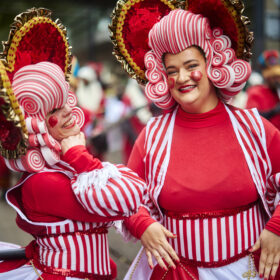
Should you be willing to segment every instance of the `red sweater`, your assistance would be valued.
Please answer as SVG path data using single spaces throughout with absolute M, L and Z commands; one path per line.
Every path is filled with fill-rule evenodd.
M 234 133 L 231 122 L 223 104 L 219 103 L 215 109 L 203 114 L 189 114 L 179 109 L 175 120 L 169 165 L 163 187 L 159 196 L 159 205 L 163 209 L 175 212 L 199 212 L 230 209 L 246 205 L 258 199 L 258 194 L 252 179 L 243 153 Z M 264 120 L 267 137 L 268 152 L 272 162 L 273 173 L 280 172 L 280 133 L 268 121 Z M 145 173 L 143 160 L 144 152 L 145 130 L 143 130 L 136 142 L 129 161 L 127 165 L 145 179 Z M 126 221 L 127 226 L 136 237 L 140 238 L 143 232 L 153 221 L 146 210 L 142 209 L 139 213 L 133 216 Z M 275 214 L 266 227 L 272 231 L 280 234 L 280 216 Z

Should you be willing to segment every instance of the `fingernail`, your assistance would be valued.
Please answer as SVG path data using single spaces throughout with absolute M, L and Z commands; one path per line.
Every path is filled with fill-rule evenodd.
M 252 252 L 253 250 L 253 248 L 251 248 L 247 251 Z
M 167 271 L 168 271 L 168 268 L 164 267 L 164 270 Z
M 150 265 L 150 269 L 153 269 L 153 267 L 154 266 Z
M 268 280 L 268 278 L 264 278 L 264 280 Z
M 172 269 L 175 270 L 176 268 L 176 266 L 172 266 Z
M 175 260 L 176 263 L 180 263 L 180 260 L 178 259 Z

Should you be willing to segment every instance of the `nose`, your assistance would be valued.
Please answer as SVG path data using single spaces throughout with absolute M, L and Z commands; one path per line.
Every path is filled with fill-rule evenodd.
M 180 69 L 178 75 L 177 81 L 179 84 L 183 84 L 190 80 L 190 76 L 187 70 L 185 69 Z

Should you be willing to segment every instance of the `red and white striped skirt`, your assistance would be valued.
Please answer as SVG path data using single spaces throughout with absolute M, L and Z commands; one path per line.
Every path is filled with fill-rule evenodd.
M 33 258 L 35 266 L 46 273 L 55 274 L 59 274 L 64 276 L 68 276 L 95 279 L 94 274 L 99 279 L 110 279 L 111 272 L 108 241 L 107 238 L 107 228 L 97 228 L 82 232 L 67 233 L 63 234 L 44 236 L 46 237 L 37 238 L 36 243 L 37 243 L 35 257 Z
M 180 257 L 193 264 L 200 267 L 217 267 L 231 263 L 248 254 L 248 250 L 257 240 L 261 232 L 265 225 L 265 217 L 261 209 L 260 203 L 256 202 L 245 207 L 241 207 L 237 209 L 233 209 L 206 213 L 194 213 L 180 214 L 165 211 L 164 222 L 164 226 L 178 237 L 174 239 L 169 239 L 170 244 Z

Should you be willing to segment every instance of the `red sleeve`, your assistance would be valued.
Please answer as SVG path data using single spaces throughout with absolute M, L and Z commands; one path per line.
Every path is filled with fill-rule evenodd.
M 72 147 L 72 148 L 68 150 L 62 158 L 62 160 L 70 164 L 78 173 L 87 172 L 91 171 L 95 169 L 99 169 L 103 167 L 101 161 L 98 159 L 93 157 L 87 150 L 85 146 L 80 145 L 78 146 Z
M 266 229 L 280 236 L 280 205 L 278 205 L 275 210 L 272 217 L 270 219 L 267 223 L 265 227 L 265 229 Z
M 141 132 L 134 144 L 132 151 L 129 158 L 127 166 L 132 170 L 138 174 L 144 181 L 145 179 L 145 170 L 144 161 L 143 161 L 145 153 L 144 154 L 145 137 L 146 129 L 144 128 Z
M 280 154 L 280 132 L 272 123 L 267 120 L 263 118 L 262 119 L 264 125 L 266 133 L 266 137 L 268 153 L 269 157 L 271 161 L 272 169 L 272 175 L 280 172 L 280 162 L 279 158 Z
M 64 219 L 68 219 L 87 222 L 103 222 L 122 219 L 122 217 L 118 216 L 107 218 L 101 217 L 97 215 L 91 214 L 86 211 L 77 200 L 72 190 L 69 178 L 64 174 L 56 172 L 45 172 L 43 173 L 38 173 L 29 178 L 24 184 L 22 188 L 22 199 L 24 210 L 28 218 L 33 221 L 44 222 L 51 222 L 60 221 Z
M 280 162 L 279 158 L 280 152 L 280 132 L 277 128 L 276 129 L 272 123 L 267 120 L 263 118 L 262 119 L 265 127 L 267 144 L 269 157 L 270 157 L 272 168 L 272 175 L 280 172 Z M 275 210 L 271 218 L 266 225 L 265 228 L 276 234 L 280 236 L 280 205 L 278 205 Z
M 150 215 L 148 211 L 145 207 L 140 207 L 138 212 L 134 215 L 130 217 L 125 219 L 125 224 L 127 228 L 133 236 L 139 239 L 140 239 L 142 235 L 149 225 L 150 225 L 155 222 L 156 222 Z
M 140 207 L 138 212 L 136 214 L 129 217 L 125 219 L 125 224 L 127 228 L 134 237 L 140 239 L 142 235 L 149 225 L 157 221 L 150 217 L 148 210 L 144 207 Z M 138 174 L 141 178 L 145 180 L 145 168 L 143 158 L 144 160 L 144 154 L 145 137 L 146 129 L 143 129 L 140 134 L 135 143 L 128 162 L 128 167 Z

